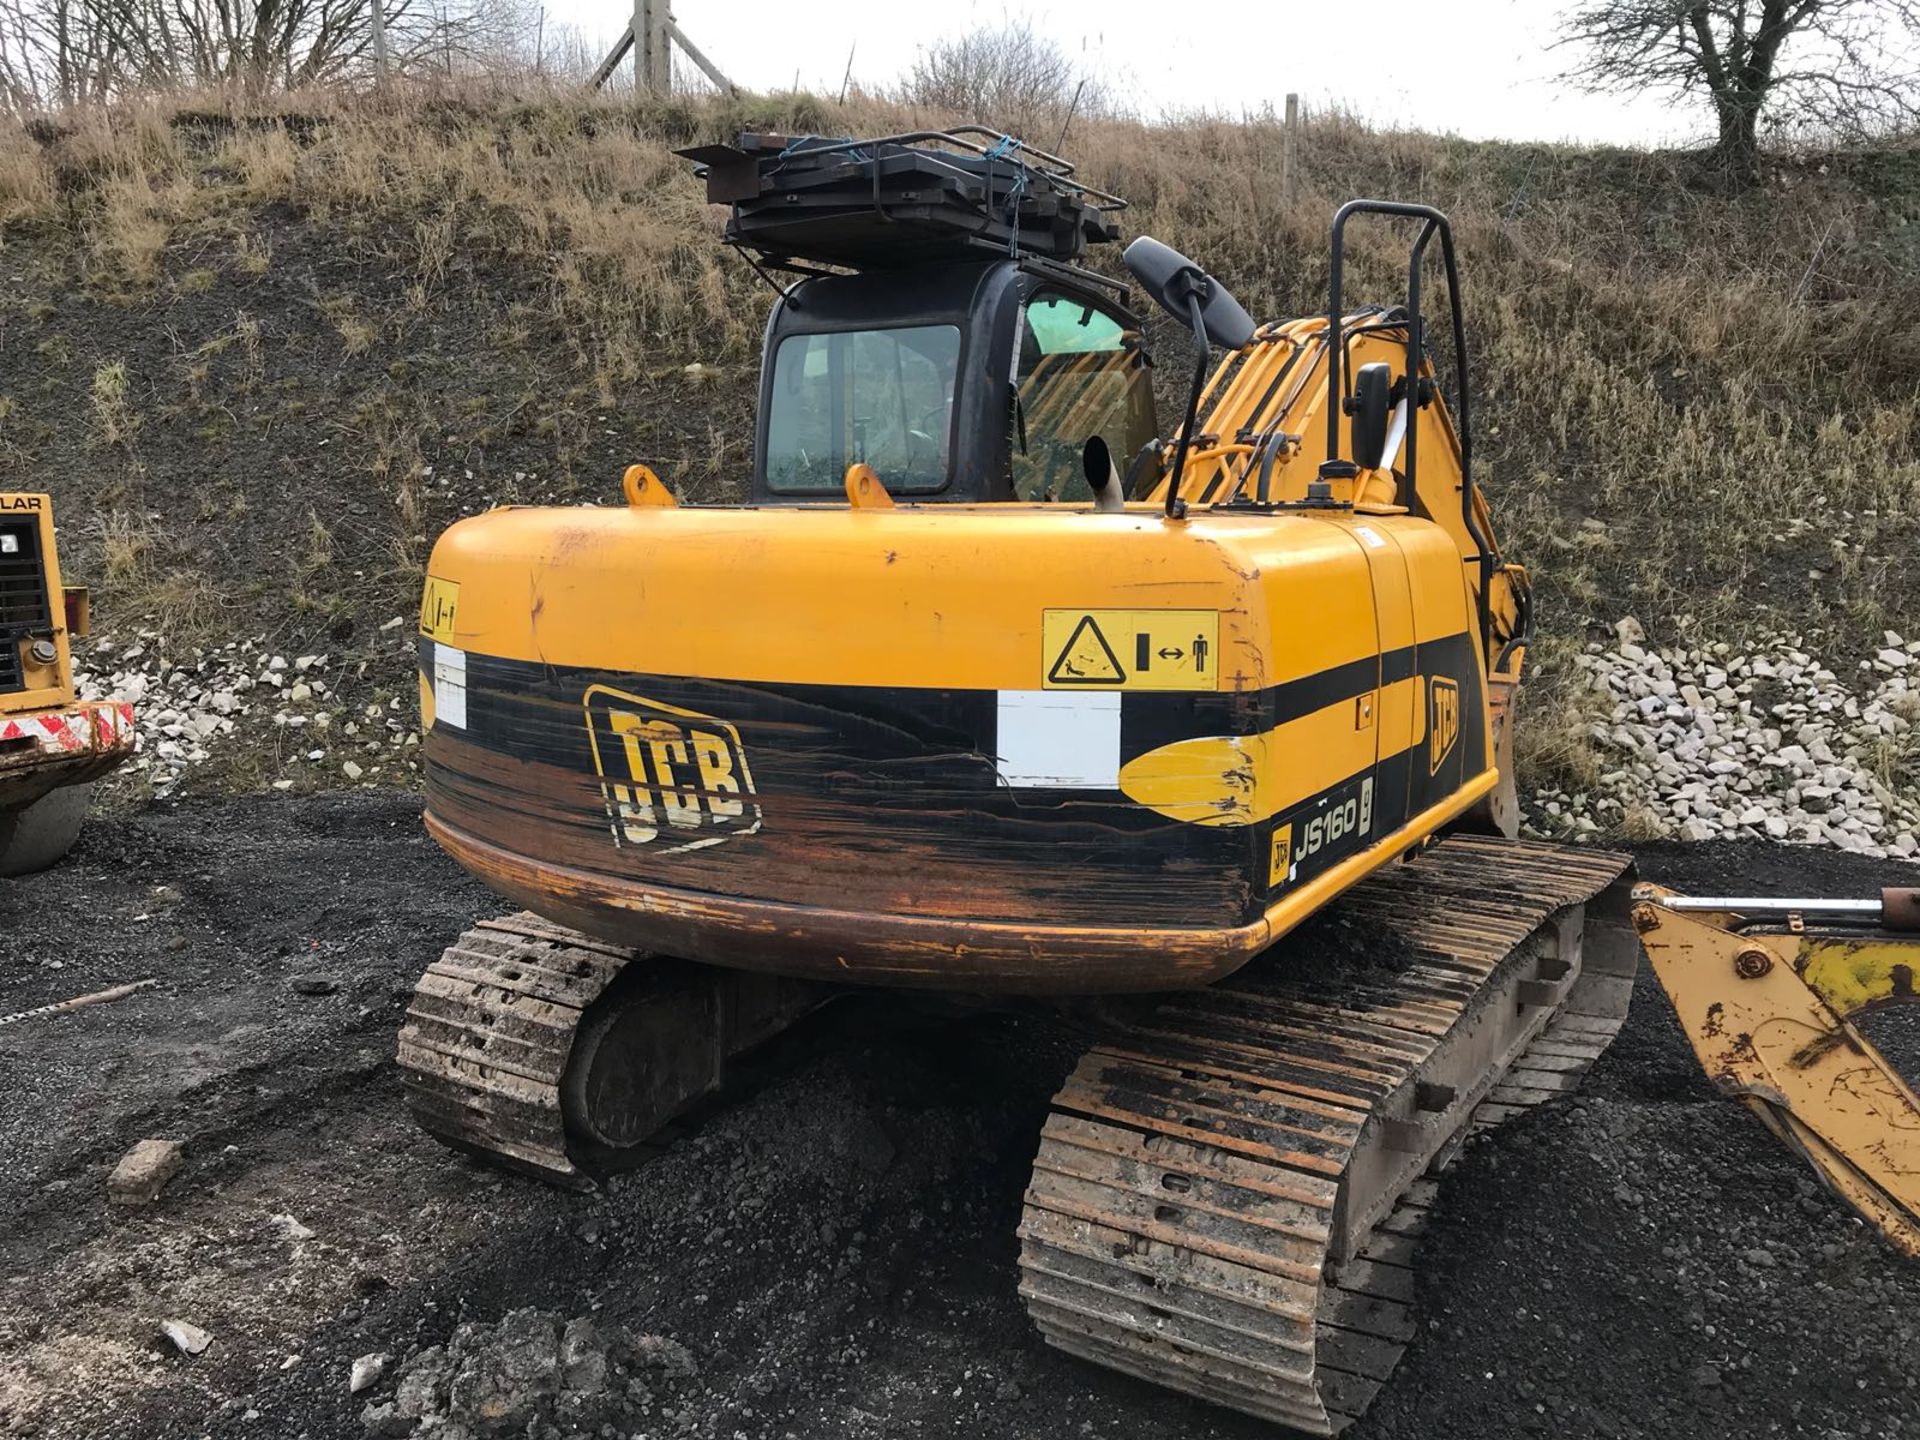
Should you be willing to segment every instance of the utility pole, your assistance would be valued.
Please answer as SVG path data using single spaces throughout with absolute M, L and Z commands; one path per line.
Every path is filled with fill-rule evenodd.
M 633 49 L 636 92 L 663 95 L 671 93 L 671 59 L 668 32 L 670 21 L 666 0 L 635 0 L 630 32 L 638 42 Z
M 675 45 L 722 93 L 735 93 L 737 88 L 674 22 L 667 0 L 634 0 L 632 16 L 611 51 L 590 76 L 590 88 L 599 89 L 632 50 L 636 93 L 670 94 L 672 83 L 671 49 Z
M 1288 93 L 1285 102 L 1285 120 L 1281 161 L 1281 185 L 1283 206 L 1291 207 L 1295 197 L 1299 111 L 1299 98 L 1297 93 Z
M 388 64 L 384 10 L 384 0 L 369 0 L 376 81 L 382 83 L 386 80 Z

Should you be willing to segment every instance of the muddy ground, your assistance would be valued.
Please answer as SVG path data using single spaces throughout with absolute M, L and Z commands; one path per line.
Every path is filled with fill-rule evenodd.
M 480 1169 L 411 1128 L 390 1058 L 411 980 L 473 916 L 502 908 L 423 839 L 413 798 L 393 793 L 197 803 L 96 822 L 69 864 L 0 889 L 0 1014 L 151 975 L 161 982 L 126 1001 L 0 1028 L 0 1432 L 45 1437 L 360 1436 L 363 1397 L 348 1394 L 352 1358 L 444 1341 L 455 1325 L 532 1304 L 685 1344 L 698 1373 L 643 1433 L 779 1440 L 785 1436 L 1246 1437 L 1276 1432 L 1057 1356 L 1037 1341 L 1016 1300 L 1013 1230 L 1038 1123 L 1075 1050 L 1070 1029 L 1039 1017 L 937 1021 L 877 1003 L 832 1009 L 789 1038 L 753 1085 L 645 1170 L 596 1195 L 570 1195 Z M 1659 994 L 1644 977 L 1627 1030 L 1577 1099 L 1546 1107 L 1473 1147 L 1449 1175 L 1423 1261 L 1421 1339 L 1357 1435 L 1362 1440 L 1508 1436 L 1919 1436 L 1920 1266 L 1899 1260 L 1822 1193 L 1754 1121 L 1705 1086 Z M 1721 846 L 1650 851 L 1644 870 L 1699 888 L 1864 890 L 1914 871 L 1817 852 Z M 145 1135 L 184 1140 L 188 1163 L 157 1203 L 134 1211 L 108 1205 L 105 1176 L 123 1151 Z M 1893 1015 L 1875 1027 L 1896 1064 L 1920 1069 L 1920 1025 Z M 161 1320 L 185 1319 L 214 1337 L 195 1359 L 159 1338 Z

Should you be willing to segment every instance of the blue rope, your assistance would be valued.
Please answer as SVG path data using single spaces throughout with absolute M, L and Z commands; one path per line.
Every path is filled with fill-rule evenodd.
M 811 135 L 805 135 L 791 139 L 776 156 L 773 166 L 767 173 L 771 176 L 779 174 L 787 159 L 805 146 L 817 146 L 850 143 L 853 137 L 823 137 Z M 864 163 L 870 159 L 863 147 L 857 147 L 845 153 L 858 162 Z
M 1007 206 L 1009 217 L 1009 255 L 1017 259 L 1020 252 L 1019 206 L 1027 191 L 1029 170 L 1019 155 L 1020 142 L 1004 133 L 997 142 L 987 150 L 985 157 L 989 162 L 1004 158 L 1011 159 L 1016 168 L 1016 177 L 1008 193 Z

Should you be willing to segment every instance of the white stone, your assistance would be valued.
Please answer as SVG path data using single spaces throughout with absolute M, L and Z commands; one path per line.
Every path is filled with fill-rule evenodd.
M 360 1356 L 352 1362 L 349 1380 L 350 1393 L 358 1394 L 376 1384 L 384 1375 L 390 1362 L 390 1357 L 385 1351 Z
M 181 1353 L 192 1356 L 202 1354 L 210 1345 L 212 1337 L 208 1332 L 188 1322 L 176 1319 L 166 1319 L 161 1322 L 160 1328 L 163 1334 Z

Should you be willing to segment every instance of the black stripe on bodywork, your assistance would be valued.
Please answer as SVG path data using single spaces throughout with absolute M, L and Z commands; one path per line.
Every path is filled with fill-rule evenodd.
M 502 711 L 503 697 L 573 700 L 592 683 L 641 690 L 657 700 L 724 717 L 732 706 L 816 716 L 854 717 L 882 751 L 971 752 L 986 765 L 979 782 L 991 788 L 999 691 L 991 690 L 763 683 L 629 674 L 583 667 L 556 667 L 469 653 L 469 730 L 480 744 L 517 754 L 528 730 Z M 1462 719 L 1479 713 L 1482 686 L 1470 634 L 1462 632 L 1248 692 L 1121 692 L 1121 765 L 1170 743 L 1221 735 L 1253 736 L 1420 674 L 1452 678 L 1460 687 Z M 1461 776 L 1484 768 L 1484 738 L 1475 724 L 1463 723 L 1457 751 L 1438 772 L 1414 766 L 1412 801 L 1457 788 Z M 1389 797 L 1387 813 L 1402 819 L 1426 806 Z M 420 637 L 421 672 L 432 676 L 432 640 Z
M 1253 691 L 1122 691 L 1122 763 L 1174 741 L 1220 735 L 1253 735 L 1412 676 L 1421 654 L 1411 645 Z M 943 743 L 960 734 L 980 737 L 991 733 L 999 691 L 718 681 L 687 677 L 638 676 L 586 667 L 555 667 L 491 657 L 473 651 L 467 664 L 485 672 L 488 682 L 480 688 L 531 694 L 573 679 L 581 686 L 600 683 L 708 693 L 715 704 L 730 694 L 779 695 L 836 711 L 870 713 L 883 722 Z M 1470 638 L 1464 633 L 1421 647 L 1458 677 L 1457 658 L 1472 664 Z M 433 639 L 418 639 L 421 671 L 431 677 Z
M 1415 676 L 1423 668 L 1460 679 L 1464 698 L 1468 676 L 1476 676 L 1470 635 L 1464 632 L 1415 646 L 1405 646 L 1252 691 L 1123 691 L 1123 762 L 1173 741 L 1217 735 L 1253 735 Z M 978 690 L 715 681 L 686 677 L 627 676 L 632 683 L 695 686 L 809 697 L 832 709 L 870 708 L 877 698 L 901 721 L 917 715 L 940 726 L 971 721 L 996 709 L 998 690 Z M 573 676 L 585 683 L 619 683 L 619 673 L 583 667 L 553 667 L 474 654 L 469 659 L 522 689 Z M 420 668 L 430 675 L 433 640 L 423 636 L 419 640 Z M 896 697 L 915 696 L 911 705 L 902 706 Z
M 1122 763 L 1178 740 L 1219 735 L 1252 736 L 1415 676 L 1424 666 L 1461 679 L 1464 696 L 1466 675 L 1477 675 L 1471 635 L 1462 632 L 1416 646 L 1406 646 L 1344 663 L 1313 674 L 1246 692 L 1123 692 Z
M 1145 877 L 1177 871 L 1244 874 L 1242 920 L 1256 916 L 1277 892 L 1269 889 L 1271 838 L 1277 826 L 1291 824 L 1297 843 L 1316 818 L 1358 796 L 1358 786 L 1372 780 L 1369 825 L 1364 833 L 1349 829 L 1301 858 L 1294 885 L 1397 829 L 1410 817 L 1457 790 L 1463 776 L 1484 769 L 1484 738 L 1478 726 L 1481 685 L 1470 635 L 1464 633 L 1251 692 L 1122 692 L 1120 764 L 1179 739 L 1260 733 L 1416 673 L 1426 676 L 1419 703 L 1428 705 L 1435 672 L 1459 685 L 1461 732 L 1438 768 L 1431 765 L 1428 741 L 1379 761 L 1268 821 L 1249 827 L 1195 827 L 1122 800 L 1117 791 L 1005 786 L 996 767 L 998 691 L 770 684 L 620 673 L 467 655 L 467 726 L 452 736 L 517 762 L 593 777 L 597 772 L 581 701 L 590 685 L 604 685 L 737 725 L 774 821 L 761 841 L 774 842 L 780 796 L 813 795 L 876 815 L 875 837 L 987 834 L 1044 821 L 1046 833 L 1091 872 L 1115 865 Z M 483 803 L 539 819 L 541 804 L 494 789 Z M 470 780 L 438 766 L 429 745 L 429 783 L 471 788 Z M 421 639 L 422 672 L 432 674 L 432 640 Z M 605 818 L 586 808 L 580 823 L 599 827 Z

